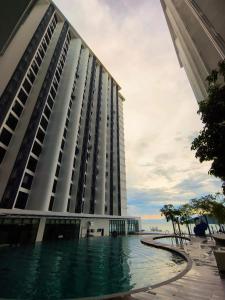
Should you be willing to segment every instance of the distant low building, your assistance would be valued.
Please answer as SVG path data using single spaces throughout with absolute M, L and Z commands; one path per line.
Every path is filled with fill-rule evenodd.
M 0 232 L 0 243 L 13 239 L 12 230 L 18 237 L 20 230 L 25 231 L 32 241 L 46 239 L 93 235 L 108 235 L 115 231 L 119 234 L 124 234 L 138 230 L 138 218 L 127 217 L 126 183 L 123 124 L 123 97 L 120 93 L 119 85 L 55 5 L 46 0 L 22 1 L 10 7 L 20 11 L 5 33 L 5 43 L 1 45 L 0 68 Z

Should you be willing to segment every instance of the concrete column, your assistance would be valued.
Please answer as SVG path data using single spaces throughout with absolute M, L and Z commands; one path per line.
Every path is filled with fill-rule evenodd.
M 107 208 L 106 214 L 110 215 L 110 151 L 111 151 L 110 147 L 111 127 L 111 88 L 111 78 L 109 78 L 108 83 L 107 103 L 107 115 L 108 121 L 107 119 L 108 124 L 107 131 L 107 146 L 106 150 L 108 155 L 106 162 L 106 170 L 108 174 L 106 177 L 106 190 L 105 201 Z
M 87 73 L 88 60 L 89 56 L 89 52 L 87 49 L 83 49 L 81 54 L 78 72 L 79 76 L 79 79 L 76 86 L 75 99 L 72 106 L 71 110 L 71 114 L 64 151 L 59 177 L 53 209 L 54 211 L 65 212 L 67 211 L 67 207 L 71 180 L 73 166 L 73 162 L 74 158 L 78 131 L 81 111 L 84 92 L 86 75 Z
M 125 234 L 127 237 L 128 233 L 128 220 L 125 220 Z
M 87 80 L 84 95 L 83 104 L 84 102 L 82 117 L 80 125 L 80 135 L 77 141 L 77 145 L 80 149 L 82 149 L 84 132 L 86 123 L 87 111 L 87 107 L 89 100 L 89 95 L 90 83 L 92 68 L 93 60 L 93 56 L 90 56 L 89 58 L 87 70 Z M 81 150 L 80 150 L 78 154 L 76 156 L 76 163 L 74 172 L 73 185 L 72 193 L 70 201 L 70 212 L 75 212 L 76 203 L 77 199 L 77 193 L 79 182 L 80 170 L 81 164 L 82 150 Z
M 43 211 L 48 211 L 51 196 L 55 173 L 63 135 L 71 93 L 72 91 L 81 45 L 81 39 L 73 39 L 70 43 L 64 69 L 62 75 L 59 85 L 58 92 L 55 99 L 55 102 L 52 113 L 50 117 L 42 152 L 40 156 L 30 195 L 28 201 L 27 209 Z
M 43 240 L 44 230 L 45 230 L 46 218 L 42 217 L 41 219 L 40 217 L 40 221 L 37 234 L 36 238 L 36 242 L 41 242 Z
M 108 74 L 103 72 L 102 77 L 102 84 L 101 105 L 101 121 L 99 129 L 100 129 L 99 136 L 99 149 L 98 162 L 98 166 L 99 172 L 98 170 L 97 187 L 96 194 L 95 213 L 98 214 L 104 214 L 105 210 L 105 184 L 106 162 L 106 155 L 107 133 L 107 102 L 108 80 Z
M 184 24 L 176 10 L 176 9 L 172 1 L 167 1 L 167 7 L 166 12 L 169 19 L 173 27 L 175 34 L 179 38 L 175 40 L 175 44 L 179 52 L 179 55 L 181 60 L 189 79 L 194 92 L 198 101 L 200 101 L 207 96 L 206 85 L 205 79 L 209 73 L 199 53 Z
M 118 151 L 117 132 L 117 88 L 115 84 L 113 86 L 113 111 L 116 113 L 113 113 L 113 157 L 113 187 L 114 185 L 113 194 L 113 215 L 118 215 L 118 156 L 117 149 Z

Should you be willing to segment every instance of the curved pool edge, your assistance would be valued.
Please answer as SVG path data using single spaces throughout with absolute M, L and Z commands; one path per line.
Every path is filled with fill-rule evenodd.
M 165 235 L 155 235 L 151 237 L 154 241 L 159 240 L 157 239 L 170 238 L 179 238 L 184 240 L 191 241 L 191 238 L 183 236 L 176 235 L 172 234 L 165 234 L 167 235 L 163 234 Z M 163 244 L 164 246 L 164 243 L 160 243 Z
M 141 243 L 148 246 L 157 248 L 171 252 L 176 254 L 183 258 L 187 263 L 186 268 L 182 271 L 173 277 L 169 279 L 159 283 L 152 285 L 151 284 L 151 289 L 157 288 L 163 285 L 165 285 L 175 281 L 181 278 L 192 269 L 193 262 L 189 255 L 183 250 L 177 248 L 173 246 L 167 245 L 160 242 L 155 242 L 160 238 L 164 238 L 177 237 L 174 235 L 168 235 L 160 236 L 162 235 L 158 236 L 152 236 L 151 238 L 147 238 L 141 239 Z M 190 241 L 190 239 L 185 237 L 180 237 L 182 238 Z
M 140 292 L 147 292 L 159 287 L 170 283 L 180 279 L 181 278 L 187 273 L 191 270 L 193 262 L 186 252 L 175 247 L 171 246 L 158 242 L 156 242 L 157 238 L 162 238 L 177 237 L 174 235 L 159 235 L 153 236 L 149 238 L 140 239 L 140 242 L 145 245 L 151 247 L 159 248 L 160 249 L 174 253 L 178 255 L 184 259 L 187 263 L 187 265 L 185 269 L 173 277 L 169 279 L 153 285 L 149 285 L 142 288 L 137 289 L 133 289 L 125 292 L 120 292 L 106 295 L 102 296 L 89 297 L 79 298 L 68 298 L 63 300 L 99 300 L 116 299 L 119 297 L 121 298 L 129 295 L 136 294 Z M 186 239 L 190 241 L 190 239 L 185 237 L 184 239 Z

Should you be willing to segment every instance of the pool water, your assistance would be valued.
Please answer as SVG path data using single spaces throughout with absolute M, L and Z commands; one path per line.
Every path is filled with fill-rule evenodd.
M 190 243 L 190 241 L 185 239 L 172 237 L 169 237 L 165 238 L 158 238 L 154 240 L 157 242 L 158 242 L 169 245 L 175 246 L 179 245 L 177 246 L 182 245 L 188 245 L 186 244 Z
M 75 241 L 61 241 L 38 244 L 34 246 L 4 248 L 0 248 L 0 298 L 29 299 L 63 299 L 68 298 L 72 299 L 82 297 L 91 297 L 125 291 L 158 283 L 168 279 L 174 276 L 186 267 L 186 263 L 181 257 L 166 251 L 149 247 L 141 244 L 139 237 L 131 236 L 133 237 L 120 237 L 114 238 L 106 237 L 83 239 Z

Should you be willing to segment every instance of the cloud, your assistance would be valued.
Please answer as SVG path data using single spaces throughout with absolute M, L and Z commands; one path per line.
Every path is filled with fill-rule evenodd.
M 128 212 L 132 215 L 158 215 L 160 206 L 169 202 L 176 204 L 182 203 L 187 200 L 205 193 L 219 191 L 220 181 L 208 176 L 209 163 L 201 164 L 194 158 L 194 152 L 190 151 L 191 142 L 202 127 L 199 115 L 197 114 L 198 106 L 185 73 L 179 66 L 165 19 L 159 1 L 151 0 L 122 0 L 118 1 L 112 0 L 55 0 L 56 4 L 60 7 L 69 20 L 122 87 L 122 93 L 126 99 L 124 103 L 124 111 L 128 200 Z

